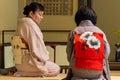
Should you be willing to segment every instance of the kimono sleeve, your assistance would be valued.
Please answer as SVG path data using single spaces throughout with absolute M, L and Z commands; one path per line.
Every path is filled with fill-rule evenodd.
M 74 32 L 72 31 L 71 31 L 68 36 L 67 46 L 66 50 L 68 63 L 69 61 L 70 63 L 70 59 L 71 60 L 74 48 L 73 37 Z

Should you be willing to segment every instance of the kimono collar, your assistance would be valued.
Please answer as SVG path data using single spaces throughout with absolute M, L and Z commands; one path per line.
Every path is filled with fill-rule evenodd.
M 35 33 L 36 33 L 39 38 L 41 38 L 39 37 L 43 38 L 43 34 L 42 36 L 41 30 L 37 24 L 30 18 L 28 17 L 27 17 L 20 19 L 20 21 L 18 22 L 25 23 L 26 23 L 26 25 L 33 29 Z
M 81 26 L 94 26 L 94 24 L 89 20 L 85 20 L 81 21 L 82 22 L 78 25 Z

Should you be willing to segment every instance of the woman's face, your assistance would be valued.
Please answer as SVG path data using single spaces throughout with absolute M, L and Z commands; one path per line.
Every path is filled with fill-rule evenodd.
M 40 23 L 43 18 L 43 16 L 44 12 L 39 10 L 35 11 L 33 14 L 32 10 L 29 14 L 29 18 L 30 16 L 37 24 L 41 24 Z

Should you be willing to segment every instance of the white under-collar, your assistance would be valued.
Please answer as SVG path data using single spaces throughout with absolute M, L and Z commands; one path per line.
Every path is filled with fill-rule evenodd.
M 81 21 L 82 22 L 78 25 L 81 26 L 94 26 L 94 24 L 89 20 L 85 20 Z

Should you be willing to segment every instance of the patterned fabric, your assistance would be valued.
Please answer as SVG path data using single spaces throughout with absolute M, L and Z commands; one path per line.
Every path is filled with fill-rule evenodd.
M 80 35 L 76 34 L 74 36 L 75 46 L 74 44 L 75 54 L 75 59 L 76 59 L 75 63 L 75 67 L 78 68 L 92 69 L 95 70 L 103 70 L 103 66 L 104 52 L 104 46 L 103 35 L 99 33 L 93 32 L 95 33 L 91 32 L 85 32 Z

